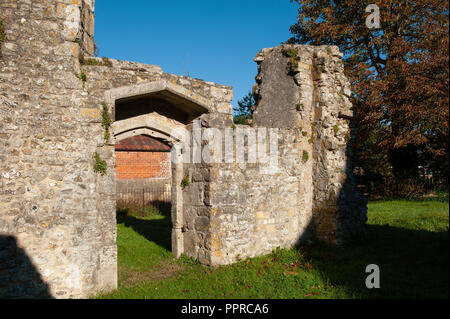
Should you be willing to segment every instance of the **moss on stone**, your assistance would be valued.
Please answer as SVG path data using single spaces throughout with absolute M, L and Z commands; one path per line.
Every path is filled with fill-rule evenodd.
M 290 47 L 292 48 L 288 48 L 283 51 L 284 54 L 288 57 L 293 58 L 297 57 L 298 53 L 297 49 Z
M 181 186 L 183 189 L 189 186 L 190 184 L 190 177 L 189 172 L 183 179 L 181 182 Z
M 289 60 L 288 64 L 288 68 L 289 74 L 294 75 L 292 74 L 298 73 L 298 60 L 296 58 L 292 57 Z
M 302 160 L 305 164 L 309 159 L 309 153 L 305 150 L 304 149 L 302 157 Z
M 335 134 L 339 132 L 339 126 L 338 125 L 334 125 L 333 130 L 335 133 Z
M 106 57 L 102 57 L 103 65 L 103 66 L 112 67 L 112 62 Z
M 293 75 L 297 73 L 298 73 L 298 64 L 299 60 L 298 55 L 298 51 L 295 47 L 284 48 L 283 53 L 284 55 L 289 58 L 288 65 L 288 74 Z
M 80 73 L 77 75 L 78 77 L 81 81 L 85 82 L 87 81 L 87 77 L 85 73 L 84 72 L 80 70 Z

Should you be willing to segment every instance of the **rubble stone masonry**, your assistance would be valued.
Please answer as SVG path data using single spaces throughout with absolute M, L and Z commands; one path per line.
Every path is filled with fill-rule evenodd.
M 183 254 L 199 259 L 204 265 L 220 265 L 232 263 L 239 259 L 267 253 L 278 247 L 290 247 L 307 238 L 340 245 L 365 234 L 366 202 L 356 191 L 349 160 L 351 136 L 349 121 L 353 116 L 349 84 L 343 73 L 342 54 L 334 47 L 293 46 L 285 45 L 262 50 L 256 57 L 258 72 L 254 89 L 257 105 L 251 129 L 277 128 L 278 157 L 276 170 L 267 163 L 208 162 L 193 160 L 187 164 L 180 161 L 183 156 L 180 140 L 171 134 L 176 128 L 193 132 L 197 124 L 204 133 L 209 128 L 216 128 L 236 141 L 235 130 L 245 127 L 233 126 L 231 101 L 234 96 L 231 87 L 163 72 L 159 66 L 94 57 L 94 0 L 0 0 L 0 18 L 3 28 L 0 63 L 0 298 L 32 297 L 83 298 L 117 287 L 116 204 L 115 143 L 125 138 L 143 134 L 164 141 L 172 150 L 172 250 L 176 258 Z M 149 105 L 148 111 L 128 117 L 116 117 L 120 109 L 131 110 L 136 105 Z M 194 137 L 195 146 L 206 144 Z

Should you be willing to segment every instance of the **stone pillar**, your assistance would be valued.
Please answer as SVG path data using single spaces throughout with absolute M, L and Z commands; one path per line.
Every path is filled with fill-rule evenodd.
M 172 148 L 171 152 L 172 166 L 172 190 L 171 195 L 172 211 L 171 215 L 172 227 L 172 252 L 176 258 L 179 258 L 184 251 L 183 230 L 184 221 L 183 210 L 183 191 L 182 187 L 183 173 L 183 156 L 180 144 L 175 144 Z

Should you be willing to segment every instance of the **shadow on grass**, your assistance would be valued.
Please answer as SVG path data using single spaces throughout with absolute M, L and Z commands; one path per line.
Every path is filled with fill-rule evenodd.
M 297 247 L 305 257 L 311 261 L 312 266 L 321 272 L 324 278 L 334 285 L 338 284 L 344 286 L 357 297 L 366 298 L 449 298 L 449 274 L 448 270 L 449 262 L 449 232 L 433 232 L 393 227 L 386 225 L 367 225 L 367 238 L 362 242 L 341 248 L 331 247 L 318 244 Z M 365 273 L 366 265 L 375 264 L 380 267 L 380 289 L 367 289 L 364 282 L 369 273 Z
M 448 271 L 449 263 L 449 231 L 439 232 L 434 232 L 395 227 L 387 225 L 367 225 L 367 238 L 363 241 L 340 248 L 316 243 L 309 245 L 303 244 L 296 248 L 303 257 L 308 260 L 314 270 L 319 271 L 322 277 L 331 285 L 344 287 L 349 298 L 418 298 L 422 299 L 443 298 L 449 298 L 449 275 Z M 169 217 L 154 219 L 136 217 L 123 210 L 118 212 L 117 221 L 134 230 L 148 240 L 153 242 L 167 250 L 171 251 L 171 222 Z M 365 271 L 368 264 L 377 264 L 380 269 L 380 289 L 366 289 L 365 282 L 368 275 Z
M 128 209 L 121 209 L 117 211 L 117 223 L 119 224 L 123 223 L 126 227 L 130 227 L 136 232 L 141 235 L 148 240 L 153 242 L 167 250 L 171 252 L 171 236 L 172 224 L 170 218 L 166 214 L 162 215 L 162 218 L 140 218 L 135 216 L 130 213 Z

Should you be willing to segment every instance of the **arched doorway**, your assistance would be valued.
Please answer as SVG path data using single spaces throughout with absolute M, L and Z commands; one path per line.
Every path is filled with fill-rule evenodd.
M 190 94 L 184 89 L 171 84 L 167 84 L 165 80 L 109 90 L 105 94 L 106 105 L 109 113 L 113 115 L 114 121 L 111 128 L 113 135 L 112 141 L 113 145 L 121 141 L 138 136 L 146 136 L 159 141 L 170 147 L 171 169 L 171 218 L 172 226 L 171 245 L 173 254 L 178 257 L 184 252 L 183 233 L 182 229 L 184 225 L 182 181 L 184 177 L 183 170 L 183 159 L 186 155 L 182 153 L 183 141 L 179 134 L 184 131 L 190 131 L 192 127 L 191 123 L 203 114 L 209 112 L 209 105 L 203 98 Z

